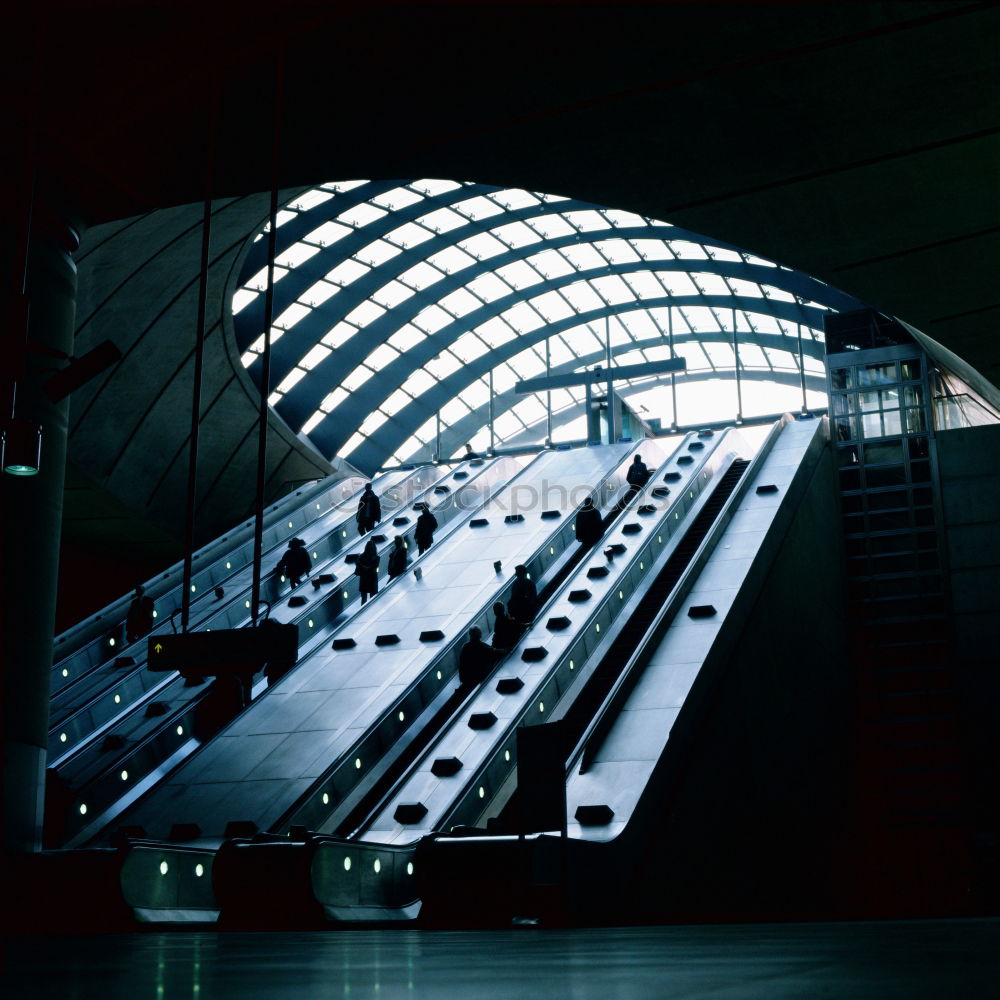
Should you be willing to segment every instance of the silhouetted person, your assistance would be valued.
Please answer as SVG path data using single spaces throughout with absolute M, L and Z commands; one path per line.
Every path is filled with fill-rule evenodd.
M 368 598 L 378 593 L 378 570 L 380 559 L 374 540 L 369 540 L 355 565 L 355 573 L 359 578 L 359 588 L 363 605 Z
M 515 621 L 524 624 L 530 624 L 533 620 L 537 610 L 537 595 L 535 584 L 529 578 L 527 568 L 523 565 L 515 566 L 516 577 L 512 585 L 510 597 L 508 601 L 508 612 Z
M 139 585 L 135 589 L 134 594 L 129 606 L 126 619 L 126 634 L 129 642 L 134 642 L 151 632 L 154 620 L 154 601 L 145 594 L 143 586 Z
M 479 456 L 472 448 L 470 444 L 467 443 L 465 446 L 465 450 L 464 459 L 469 460 L 478 458 Z
M 433 542 L 433 535 L 438 525 L 437 520 L 427 507 L 425 506 L 418 517 L 414 533 L 414 539 L 418 547 L 418 555 L 423 554 Z
M 626 482 L 637 492 L 645 486 L 650 477 L 650 471 L 643 461 L 640 455 L 635 455 L 626 475 Z
M 387 565 L 389 579 L 394 579 L 404 574 L 408 564 L 408 554 L 403 537 L 397 535 L 394 539 L 393 547 L 389 555 Z
M 312 567 L 312 563 L 304 541 L 300 538 L 291 539 L 276 568 L 276 573 L 284 575 L 289 578 L 292 587 L 298 587 L 303 577 L 308 575 Z
M 604 532 L 603 518 L 600 512 L 595 506 L 591 497 L 587 497 L 576 516 L 575 523 L 575 531 L 577 540 L 580 544 L 588 547 L 598 543 Z
M 503 603 L 498 601 L 493 606 L 495 621 L 491 644 L 494 649 L 508 651 L 514 647 L 524 629 L 506 611 Z
M 364 534 L 372 530 L 381 519 L 381 508 L 378 496 L 374 493 L 371 483 L 367 483 L 359 500 L 356 518 L 359 534 Z
M 478 627 L 471 627 L 469 634 L 469 640 L 462 648 L 459 660 L 459 681 L 464 686 L 471 686 L 479 684 L 485 680 L 496 661 L 496 653 L 492 648 L 482 641 L 482 633 Z

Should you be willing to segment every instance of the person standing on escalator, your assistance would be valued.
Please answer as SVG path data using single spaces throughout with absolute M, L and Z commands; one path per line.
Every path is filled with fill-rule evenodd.
M 534 619 L 537 609 L 537 592 L 534 582 L 530 579 L 526 565 L 517 565 L 515 569 L 515 579 L 512 585 L 508 605 L 508 612 L 515 621 L 523 625 L 529 625 Z
M 369 597 L 375 596 L 378 591 L 378 570 L 380 559 L 374 539 L 370 539 L 355 564 L 355 573 L 359 578 L 359 588 L 362 604 L 366 603 Z
M 437 520 L 424 503 L 415 526 L 414 539 L 418 547 L 418 555 L 422 555 L 432 544 L 434 532 L 438 526 Z
M 371 483 L 367 483 L 359 500 L 358 509 L 356 519 L 359 535 L 363 535 L 374 529 L 382 516 L 379 498 L 374 492 Z
M 575 530 L 576 538 L 580 545 L 587 547 L 592 546 L 598 542 L 604 533 L 604 527 L 602 515 L 594 505 L 592 497 L 587 497 L 576 516 L 575 523 Z

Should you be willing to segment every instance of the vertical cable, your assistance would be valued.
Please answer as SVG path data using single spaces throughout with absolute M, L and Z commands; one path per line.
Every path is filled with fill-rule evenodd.
M 187 486 L 181 623 L 182 633 L 189 629 L 194 543 L 201 400 L 203 376 L 205 321 L 210 251 L 216 120 L 218 104 L 217 89 L 213 94 L 209 116 L 206 156 L 199 287 L 197 310 L 197 324 L 191 409 L 191 429 L 189 443 L 189 460 Z
M 608 428 L 608 444 L 614 444 L 616 439 L 615 428 L 613 391 L 612 354 L 610 334 L 610 316 L 608 313 L 605 318 L 607 383 L 606 393 L 607 399 L 606 405 Z
M 800 321 L 797 325 L 798 349 L 800 372 L 800 378 L 802 398 L 802 411 L 803 415 L 807 412 L 806 383 L 804 368 L 804 360 L 802 340 L 802 326 Z
M 491 367 L 488 374 L 489 404 L 489 425 L 490 447 L 490 454 L 495 453 L 495 432 L 494 421 L 495 417 L 494 406 L 494 381 L 493 370 Z
M 252 590 L 251 603 L 253 624 L 257 624 L 259 613 L 261 574 L 267 431 L 267 416 L 270 374 L 271 329 L 273 318 L 273 303 L 279 173 L 279 157 L 283 95 L 283 74 L 284 52 L 279 47 L 275 62 L 275 102 L 273 118 L 271 187 L 270 195 L 267 282 L 264 315 L 264 345 L 262 360 L 258 424 L 257 478 L 256 484 Z
M 737 423 L 742 423 L 742 403 L 740 371 L 736 311 L 735 305 L 732 309 L 733 341 L 737 397 Z
M 552 441 L 552 410 L 551 389 L 547 389 L 546 394 L 546 445 L 551 447 Z M 550 337 L 546 335 L 545 342 L 545 363 L 546 379 L 550 378 L 551 374 L 550 343 Z
M 676 430 L 679 427 L 677 415 L 676 375 L 671 372 L 672 414 L 672 429 Z M 672 306 L 668 306 L 668 337 L 671 360 L 676 357 L 674 350 L 673 317 L 673 310 Z

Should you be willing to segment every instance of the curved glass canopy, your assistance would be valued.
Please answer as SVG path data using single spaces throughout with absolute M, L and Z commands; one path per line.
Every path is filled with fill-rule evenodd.
M 617 383 L 616 388 L 642 416 L 668 427 L 825 406 L 822 324 L 824 311 L 861 308 L 864 304 L 826 284 L 730 245 L 662 222 L 568 198 L 472 183 L 425 179 L 410 181 L 358 181 L 324 184 L 289 203 L 278 216 L 269 401 L 284 420 L 330 458 L 336 454 L 367 473 L 387 463 L 454 457 L 468 441 L 475 448 L 583 438 L 583 387 L 521 395 L 514 383 L 537 375 L 569 373 L 613 361 L 617 365 L 684 357 L 686 373 Z M 235 332 L 244 365 L 260 384 L 268 242 L 259 234 L 248 255 L 233 302 Z

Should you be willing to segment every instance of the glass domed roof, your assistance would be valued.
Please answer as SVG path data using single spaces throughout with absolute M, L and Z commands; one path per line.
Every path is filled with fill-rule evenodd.
M 283 419 L 329 457 L 339 456 L 367 473 L 388 464 L 457 455 L 467 441 L 475 448 L 583 438 L 582 386 L 521 395 L 513 387 L 524 378 L 585 370 L 612 357 L 616 366 L 684 357 L 684 375 L 649 377 L 615 385 L 641 415 L 669 427 L 825 406 L 822 325 L 824 311 L 860 308 L 864 304 L 820 281 L 730 245 L 661 221 L 564 197 L 466 182 L 422 179 L 409 181 L 350 181 L 322 185 L 295 199 L 278 214 L 269 401 Z M 260 233 L 247 254 L 233 301 L 234 327 L 244 366 L 260 384 L 268 242 Z

